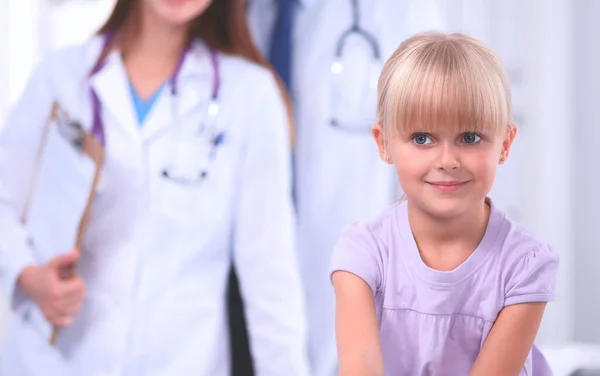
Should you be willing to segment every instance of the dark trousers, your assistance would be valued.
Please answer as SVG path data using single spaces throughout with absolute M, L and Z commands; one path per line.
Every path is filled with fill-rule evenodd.
M 233 267 L 230 273 L 228 291 L 228 304 L 231 349 L 232 361 L 232 376 L 252 376 L 254 375 L 251 355 L 249 345 L 243 306 L 239 289 L 238 281 Z

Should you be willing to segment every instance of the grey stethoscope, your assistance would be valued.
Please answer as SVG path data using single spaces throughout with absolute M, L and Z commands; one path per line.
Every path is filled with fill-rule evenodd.
M 352 22 L 349 28 L 345 30 L 339 38 L 336 45 L 334 59 L 330 67 L 330 72 L 332 76 L 332 107 L 330 125 L 334 128 L 349 132 L 363 133 L 370 132 L 375 114 L 377 91 L 377 82 L 382 66 L 380 46 L 376 38 L 360 25 L 360 13 L 359 0 L 350 0 L 352 12 Z M 354 78 L 346 73 L 347 69 L 342 62 L 344 49 L 348 40 L 353 36 L 357 36 L 366 42 L 371 54 L 371 61 L 367 70 L 363 72 L 366 76 L 364 80 L 366 86 L 356 91 L 344 89 L 344 84 Z M 353 95 L 352 99 L 348 98 Z

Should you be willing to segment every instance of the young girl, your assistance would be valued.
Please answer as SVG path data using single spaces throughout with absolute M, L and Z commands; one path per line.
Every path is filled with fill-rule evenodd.
M 0 375 L 38 376 L 42 375 L 85 376 L 179 375 L 226 376 L 231 375 L 226 299 L 227 278 L 233 261 L 240 281 L 256 375 L 308 376 L 303 298 L 294 248 L 294 226 L 291 190 L 289 115 L 285 91 L 253 45 L 245 20 L 245 0 L 117 0 L 112 13 L 98 35 L 82 44 L 51 53 L 36 69 L 20 101 L 14 106 L 0 135 L 0 283 L 8 295 L 13 314 L 0 367 Z M 25 205 L 45 121 L 54 100 L 104 145 L 105 157 L 100 187 L 95 196 L 81 253 L 56 248 L 50 258 L 43 245 L 30 242 L 20 217 Z M 77 265 L 75 277 L 62 280 L 62 268 Z M 49 345 L 52 325 L 60 328 L 55 344 Z M 65 194 L 82 186 L 65 181 Z M 63 221 L 65 213 L 57 211 L 55 221 Z
M 331 270 L 337 305 L 336 322 L 340 375 L 429 375 L 438 375 L 551 375 L 548 365 L 533 344 L 547 302 L 553 300 L 558 257 L 551 247 L 511 221 L 487 196 L 493 184 L 497 165 L 505 162 L 516 133 L 512 120 L 511 94 L 506 73 L 499 58 L 482 43 L 460 34 L 423 33 L 403 42 L 384 67 L 379 83 L 378 122 L 372 129 L 382 159 L 394 166 L 407 198 L 388 209 L 374 222 L 353 224 L 344 231 L 334 251 Z

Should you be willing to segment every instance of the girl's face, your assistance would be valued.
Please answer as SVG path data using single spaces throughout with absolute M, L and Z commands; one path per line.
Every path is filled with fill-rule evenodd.
M 155 16 L 161 20 L 173 26 L 182 26 L 187 24 L 202 14 L 212 2 L 212 0 L 142 0 L 142 6 L 146 8 L 145 10 L 150 11 Z
M 461 214 L 473 207 L 472 204 L 482 202 L 491 189 L 495 178 L 497 165 L 503 163 L 508 156 L 509 150 L 517 131 L 513 125 L 500 131 L 484 132 L 480 133 L 454 130 L 450 127 L 435 127 L 433 132 L 422 132 L 417 129 L 409 132 L 392 134 L 387 141 L 381 127 L 378 123 L 373 129 L 373 134 L 377 142 L 382 159 L 388 163 L 393 163 L 400 183 L 408 199 L 412 205 L 436 217 L 443 218 L 450 218 Z

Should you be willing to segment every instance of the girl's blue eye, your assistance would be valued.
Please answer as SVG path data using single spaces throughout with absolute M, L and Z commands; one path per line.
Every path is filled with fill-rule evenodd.
M 420 145 L 424 145 L 432 142 L 429 136 L 422 134 L 418 134 L 413 137 L 413 140 L 416 144 Z
M 465 133 L 462 138 L 463 143 L 472 144 L 479 142 L 481 139 L 481 137 L 475 133 Z

